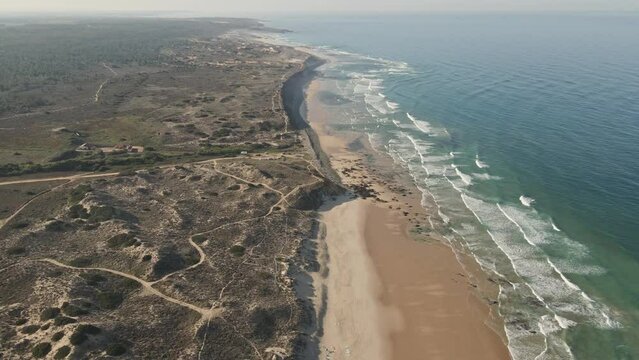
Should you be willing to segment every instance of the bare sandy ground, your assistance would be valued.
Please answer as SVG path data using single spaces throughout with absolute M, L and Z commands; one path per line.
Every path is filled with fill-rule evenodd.
M 509 354 L 499 324 L 486 300 L 480 299 L 471 278 L 450 247 L 439 241 L 436 234 L 429 235 L 429 241 L 415 241 L 410 231 L 418 221 L 424 222 L 430 214 L 424 214 L 417 194 L 392 202 L 400 195 L 392 191 L 381 182 L 373 185 L 382 201 L 372 199 L 338 200 L 326 205 L 321 215 L 325 233 L 324 276 L 315 276 L 315 287 L 326 294 L 322 336 L 320 342 L 321 359 L 509 359 Z M 329 116 L 317 98 L 317 83 L 312 83 L 308 95 L 308 120 L 318 135 L 322 146 L 337 171 L 350 167 L 362 154 L 347 149 L 356 134 L 336 133 L 331 130 Z M 357 179 L 376 177 L 359 171 Z M 345 184 L 355 180 L 343 177 Z M 405 211 L 409 206 L 411 213 L 409 217 Z
M 371 258 L 362 254 L 366 254 L 365 232 L 366 228 L 368 202 L 361 200 L 345 201 L 339 199 L 334 203 L 328 204 L 329 209 L 322 210 L 322 220 L 325 227 L 325 240 L 328 251 L 328 263 L 323 265 L 328 267 L 328 275 L 324 281 L 328 299 L 320 348 L 324 359 L 388 359 L 390 354 L 389 334 L 379 298 L 381 294 L 381 287 Z

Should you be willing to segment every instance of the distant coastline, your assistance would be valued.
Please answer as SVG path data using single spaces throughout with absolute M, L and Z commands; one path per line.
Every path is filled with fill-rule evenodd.
M 282 86 L 282 103 L 290 123 L 306 137 L 307 144 L 313 152 L 325 175 L 329 177 L 333 182 L 339 183 L 339 178 L 330 165 L 330 161 L 320 145 L 318 136 L 307 120 L 306 91 L 309 85 L 318 74 L 316 70 L 327 61 L 309 53 L 308 57 L 300 69 L 286 80 Z

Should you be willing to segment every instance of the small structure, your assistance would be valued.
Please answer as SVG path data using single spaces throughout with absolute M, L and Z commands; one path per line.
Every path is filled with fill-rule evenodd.
M 118 144 L 112 147 L 104 147 L 100 149 L 105 153 L 110 154 L 138 153 L 144 151 L 144 147 L 140 146 L 135 146 L 128 144 Z
M 75 151 L 84 152 L 89 151 L 93 151 L 98 149 L 96 145 L 88 143 L 84 143 L 75 149 L 77 150 Z

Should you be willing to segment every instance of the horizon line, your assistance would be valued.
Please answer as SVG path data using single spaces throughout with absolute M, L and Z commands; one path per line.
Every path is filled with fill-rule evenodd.
M 93 17 L 103 16 L 112 17 L 160 17 L 164 15 L 172 15 L 178 18 L 226 18 L 249 19 L 258 19 L 263 16 L 287 16 L 291 15 L 338 16 L 357 16 L 388 15 L 386 14 L 415 16 L 424 15 L 452 15 L 475 14 L 479 15 L 502 14 L 520 15 L 587 14 L 630 15 L 639 15 L 639 9 L 633 10 L 509 10 L 490 9 L 486 10 L 425 10 L 415 11 L 405 10 L 387 11 L 383 10 L 363 11 L 324 11 L 320 12 L 306 11 L 281 11 L 259 12 L 221 12 L 217 13 L 212 12 L 204 14 L 190 10 L 99 10 L 95 11 L 83 10 L 72 11 L 61 9 L 59 10 L 35 11 L 28 10 L 20 11 L 10 11 L 0 14 L 0 18 L 15 17 L 26 17 L 30 16 L 39 17 L 53 16 L 58 17 L 76 17 L 80 16 Z

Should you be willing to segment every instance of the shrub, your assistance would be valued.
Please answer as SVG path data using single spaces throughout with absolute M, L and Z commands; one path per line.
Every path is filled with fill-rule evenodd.
M 165 275 L 179 270 L 185 267 L 185 262 L 181 255 L 177 253 L 173 247 L 166 247 L 160 249 L 159 253 L 158 260 L 153 266 L 153 270 L 154 274 L 161 277 Z
M 28 325 L 22 328 L 21 331 L 23 333 L 28 334 L 32 334 L 39 330 L 41 326 L 33 324 L 32 325 Z
M 262 340 L 270 339 L 274 336 L 276 327 L 276 318 L 273 314 L 268 311 L 264 309 L 258 309 L 252 314 L 251 319 L 254 325 L 254 329 L 253 334 L 259 339 L 264 339 Z
M 129 247 L 135 245 L 137 241 L 134 234 L 130 233 L 123 233 L 114 236 L 107 240 L 107 243 L 110 248 L 122 248 Z
M 75 219 L 79 218 L 83 219 L 87 219 L 89 214 L 88 213 L 86 209 L 82 205 L 78 204 L 71 206 L 69 210 L 69 215 L 70 217 Z
M 26 253 L 26 249 L 24 247 L 20 247 L 16 246 L 17 247 L 11 247 L 6 250 L 6 253 L 9 255 L 21 255 Z
M 119 281 L 119 286 L 125 290 L 133 290 L 137 289 L 141 287 L 141 284 L 137 281 L 128 278 L 124 278 Z
M 63 275 L 63 272 L 59 269 L 49 269 L 46 274 L 51 277 L 59 277 Z
M 96 335 L 100 333 L 101 329 L 98 327 L 94 325 L 90 324 L 81 324 L 76 328 L 76 332 L 80 332 L 86 334 L 92 335 Z
M 10 225 L 11 228 L 16 229 L 22 229 L 27 227 L 31 224 L 29 222 L 25 220 L 21 220 Z
M 232 253 L 231 254 L 237 257 L 240 257 L 244 255 L 245 251 L 245 247 L 241 245 L 237 244 L 235 245 L 234 245 L 228 250 Z
M 45 230 L 49 231 L 60 232 L 64 231 L 68 228 L 68 224 L 60 220 L 56 219 L 45 224 Z
M 81 256 L 70 261 L 69 265 L 76 267 L 86 267 L 92 264 L 93 262 L 93 258 L 88 256 Z
M 152 258 L 153 257 L 149 254 L 147 254 L 142 257 L 142 261 L 146 262 L 151 260 Z
M 47 342 L 43 342 L 45 343 L 40 343 L 34 346 L 32 350 L 32 355 L 36 358 L 44 358 L 51 350 L 51 344 Z
M 89 314 L 87 313 L 89 312 L 74 305 L 72 305 L 67 303 L 62 306 L 62 310 L 66 315 L 76 317 Z
M 103 222 L 112 219 L 117 215 L 117 211 L 114 207 L 110 206 L 99 206 L 91 208 L 88 219 L 92 222 Z
M 211 136 L 214 138 L 225 137 L 230 135 L 232 131 L 231 129 L 225 128 L 221 128 L 213 132 Z
M 100 274 L 93 272 L 86 272 L 88 273 L 84 273 L 80 274 L 80 278 L 81 276 L 86 281 L 88 285 L 93 286 L 97 285 L 98 283 L 103 282 L 107 280 L 105 277 Z
M 60 152 L 56 154 L 55 154 L 49 158 L 48 162 L 55 162 L 72 159 L 78 156 L 80 154 L 74 150 L 69 150 L 67 151 Z
M 54 359 L 58 360 L 66 358 L 69 353 L 71 352 L 71 348 L 69 346 L 65 345 L 65 346 L 60 347 L 54 356 Z
M 121 294 L 113 292 L 106 291 L 98 294 L 97 298 L 99 306 L 105 309 L 115 309 L 120 306 L 123 301 L 123 297 Z
M 64 337 L 64 331 L 60 331 L 55 333 L 54 333 L 51 338 L 52 341 L 58 341 Z
M 118 343 L 110 343 L 106 348 L 106 354 L 110 356 L 119 356 L 125 354 L 127 350 L 126 347 Z
M 96 335 L 100 333 L 101 329 L 93 325 L 89 324 L 80 324 L 75 330 L 69 339 L 72 345 L 79 345 L 83 343 L 88 339 L 88 335 Z
M 40 320 L 43 321 L 49 320 L 54 318 L 60 314 L 60 309 L 56 307 L 50 307 L 43 310 L 40 316 Z
M 85 334 L 81 332 L 77 332 L 76 330 L 69 338 L 69 340 L 72 345 L 80 345 L 86 341 L 87 339 L 88 341 L 88 336 Z
M 92 190 L 91 186 L 88 184 L 81 184 L 72 190 L 68 197 L 68 201 L 73 204 L 77 203 L 83 199 L 86 195 L 86 194 Z
M 76 319 L 68 317 L 62 316 L 55 318 L 54 323 L 54 325 L 59 326 L 63 326 L 69 324 L 76 323 L 77 321 Z

